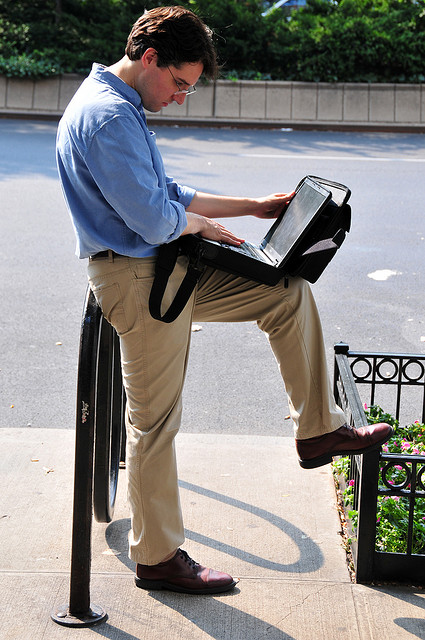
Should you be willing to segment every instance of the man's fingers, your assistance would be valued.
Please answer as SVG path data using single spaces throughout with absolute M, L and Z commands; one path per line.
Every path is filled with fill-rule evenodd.
M 230 231 L 220 223 L 214 220 L 209 220 L 206 228 L 201 232 L 201 236 L 218 242 L 222 242 L 233 245 L 237 246 L 244 242 L 244 239 L 240 238 Z

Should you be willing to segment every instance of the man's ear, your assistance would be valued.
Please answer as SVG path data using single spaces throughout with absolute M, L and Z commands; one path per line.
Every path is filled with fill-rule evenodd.
M 154 48 L 150 47 L 150 48 L 146 49 L 141 58 L 141 62 L 145 68 L 151 64 L 157 64 L 157 58 L 158 56 L 156 51 Z

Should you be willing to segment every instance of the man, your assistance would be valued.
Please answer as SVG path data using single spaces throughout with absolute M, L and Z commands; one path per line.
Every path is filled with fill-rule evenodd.
M 293 194 L 276 194 L 254 199 L 211 195 L 182 186 L 166 176 L 154 136 L 147 127 L 144 109 L 155 113 L 173 102 L 181 104 L 194 89 L 201 74 L 213 79 L 218 71 L 211 31 L 197 16 L 185 9 L 175 6 L 148 10 L 133 26 L 123 58 L 108 68 L 96 65 L 68 106 L 58 127 L 57 160 L 63 189 L 77 237 L 77 256 L 88 259 L 89 282 L 104 314 L 120 335 L 122 370 L 127 399 L 126 417 L 128 493 L 131 513 L 130 556 L 136 563 L 136 585 L 148 589 L 168 589 L 192 594 L 225 592 L 237 584 L 230 575 L 199 566 L 180 547 L 184 539 L 173 441 L 181 423 L 181 399 L 192 321 L 255 321 L 268 336 L 286 386 L 301 466 L 311 469 L 331 461 L 333 455 L 355 452 L 360 453 L 377 447 L 391 437 L 391 427 L 381 424 L 356 431 L 345 425 L 344 415 L 334 402 L 327 370 L 320 321 L 308 283 L 298 278 L 269 287 L 210 268 L 206 269 L 188 305 L 171 325 L 156 321 L 149 315 L 148 304 L 158 246 L 190 233 L 236 245 L 243 242 L 215 219 L 230 216 L 254 215 L 263 218 L 275 218 L 289 202 Z M 187 265 L 185 258 L 180 258 L 171 278 L 164 304 L 172 299 Z

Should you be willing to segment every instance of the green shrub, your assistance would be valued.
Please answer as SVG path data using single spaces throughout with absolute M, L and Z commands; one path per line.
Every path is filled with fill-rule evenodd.
M 346 82 L 425 82 L 423 62 L 425 58 L 425 11 L 423 2 L 414 0 L 309 0 L 306 7 L 293 11 L 276 10 L 262 16 L 266 3 L 262 0 L 181 0 L 182 4 L 197 12 L 215 32 L 220 62 L 223 66 L 223 77 L 234 79 L 274 79 L 300 81 Z M 94 61 L 110 65 L 123 55 L 128 32 L 141 11 L 168 2 L 129 0 L 0 0 L 0 54 L 3 70 L 16 75 L 49 75 L 57 71 L 87 73 Z
M 13 55 L 7 58 L 0 56 L 0 73 L 8 77 L 18 77 L 22 78 L 29 77 L 46 77 L 56 75 L 62 72 L 60 65 L 48 58 L 34 52 L 34 54 L 30 55 L 24 53 L 19 55 Z

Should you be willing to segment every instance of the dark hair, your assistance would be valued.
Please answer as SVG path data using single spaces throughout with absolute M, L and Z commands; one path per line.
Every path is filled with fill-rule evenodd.
M 212 79 L 216 77 L 218 68 L 215 48 L 213 42 L 213 34 L 210 28 L 197 16 L 191 11 L 180 6 L 170 6 L 168 7 L 158 7 L 145 12 L 135 23 L 129 35 L 125 52 L 131 60 L 138 60 L 148 48 L 153 47 L 158 55 L 158 66 L 163 67 L 172 65 L 177 68 L 184 63 L 195 63 L 199 62 L 203 64 L 203 73 L 207 78 Z

